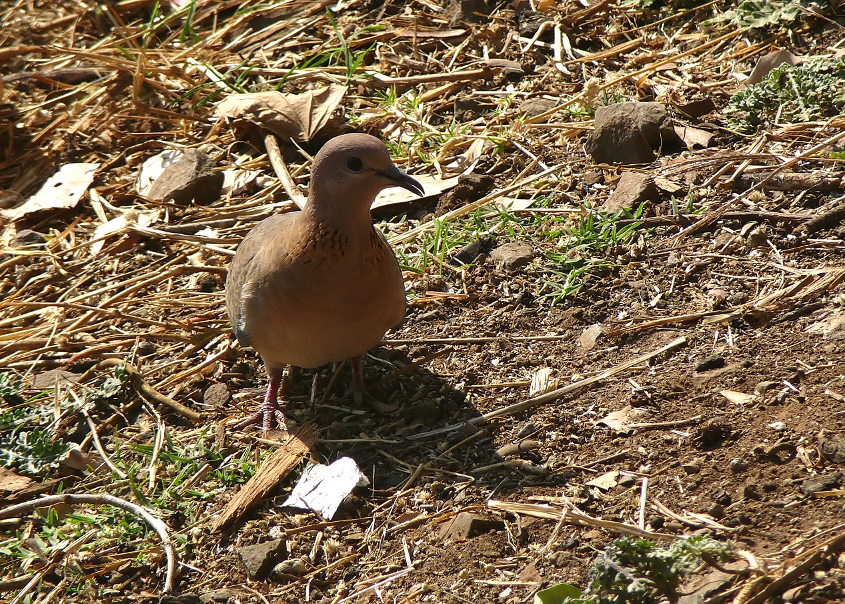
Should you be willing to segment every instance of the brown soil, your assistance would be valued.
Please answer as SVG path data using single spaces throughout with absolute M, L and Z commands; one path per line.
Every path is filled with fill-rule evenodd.
M 530 602 L 538 589 L 566 581 L 584 588 L 594 559 L 620 531 L 492 508 L 490 501 L 551 506 L 555 514 L 571 506 L 598 521 L 613 521 L 671 536 L 707 534 L 745 550 L 711 602 L 728 601 L 763 573 L 776 581 L 843 531 L 842 451 L 835 450 L 845 426 L 843 231 L 839 221 L 808 237 L 795 228 L 830 209 L 843 191 L 766 190 L 716 214 L 736 193 L 727 179 L 742 166 L 770 166 L 842 131 L 843 120 L 790 126 L 767 125 L 759 149 L 729 130 L 718 112 L 697 122 L 675 113 L 676 122 L 717 132 L 717 145 L 661 159 L 642 170 L 682 182 L 698 213 L 676 218 L 668 199 L 650 200 L 636 235 L 618 245 L 571 253 L 595 265 L 578 290 L 552 305 L 549 283 L 563 280 L 553 254 L 568 242 L 562 228 L 578 228 L 578 207 L 602 204 L 622 170 L 594 165 L 583 153 L 584 131 L 571 125 L 529 129 L 518 125 L 519 112 L 472 91 L 515 90 L 563 102 L 583 90 L 584 77 L 561 74 L 552 64 L 553 27 L 530 52 L 506 32 L 532 37 L 530 11 L 502 7 L 487 24 L 455 21 L 463 33 L 382 41 L 381 70 L 392 77 L 420 75 L 384 57 L 387 51 L 428 62 L 426 74 L 474 68 L 484 52 L 522 64 L 521 77 L 497 69 L 479 81 L 464 82 L 423 104 L 420 113 L 435 132 L 484 117 L 478 135 L 504 138 L 500 155 L 489 149 L 474 171 L 494 175 L 499 188 L 510 185 L 537 155 L 546 167 L 563 163 L 554 180 L 528 183 L 523 198 L 545 186 L 546 210 L 515 212 L 491 234 L 496 245 L 527 240 L 537 252 L 521 269 L 501 268 L 486 250 L 464 268 L 450 250 L 423 274 L 406 273 L 411 302 L 405 323 L 385 336 L 391 342 L 369 353 L 367 383 L 393 378 L 370 393 L 398 410 L 383 414 L 343 399 L 345 372 L 328 392 L 332 370 L 301 371 L 287 406 L 292 426 L 312 421 L 320 438 L 311 454 L 316 462 L 352 456 L 372 485 L 355 489 L 332 522 L 280 507 L 300 472 L 286 478 L 274 494 L 219 534 L 208 528 L 248 476 L 228 485 L 214 471 L 200 476 L 178 503 L 161 495 L 190 459 L 233 471 L 247 445 L 257 452 L 242 461 L 253 464 L 274 448 L 256 432 L 237 435 L 223 423 L 255 408 L 266 382 L 259 358 L 233 344 L 223 304 L 224 269 L 236 244 L 169 237 L 165 228 L 238 217 L 238 222 L 215 227 L 219 238 L 236 240 L 288 198 L 279 190 L 254 190 L 206 205 L 151 202 L 133 190 L 139 164 L 169 144 L 208 145 L 217 166 L 229 168 L 237 157 L 263 158 L 255 166 L 272 179 L 261 138 L 215 122 L 210 87 L 189 95 L 188 79 L 208 84 L 207 74 L 177 75 L 186 66 L 175 45 L 183 20 L 159 31 L 143 56 L 130 33 L 149 18 L 151 8 L 82 12 L 78 2 L 14 2 L 2 9 L 9 28 L 1 34 L 0 189 L 28 198 L 60 165 L 91 160 L 102 164 L 92 185 L 107 209 L 162 210 L 152 235 L 130 228 L 111 235 L 98 255 L 87 252 L 101 220 L 89 194 L 78 206 L 30 216 L 4 226 L 0 281 L 0 371 L 31 379 L 56 367 L 75 374 L 76 385 L 26 390 L 25 395 L 48 391 L 43 408 L 65 413 L 52 428 L 59 441 L 80 443 L 101 464 L 74 401 L 99 388 L 114 371 L 97 363 L 108 358 L 131 359 L 150 385 L 205 417 L 198 426 L 164 406 L 158 408 L 172 444 L 151 492 L 144 473 L 134 489 L 102 467 L 87 473 L 62 467 L 34 476 L 43 489 L 5 491 L 3 506 L 56 490 L 61 477 L 66 492 L 107 492 L 132 501 L 142 491 L 173 533 L 184 536 L 177 593 L 241 602 L 454 602 Z M 28 517 L 0 528 L 2 547 L 20 554 L 0 560 L 3 581 L 45 569 L 42 597 L 64 576 L 63 601 L 131 601 L 155 597 L 163 585 L 164 561 L 153 534 L 130 538 L 108 525 L 76 554 L 42 561 L 25 539 L 43 536 L 42 521 Z M 249 77 L 274 83 L 295 65 L 288 51 L 310 57 L 339 47 L 323 7 L 258 9 L 261 19 L 238 22 L 233 3 L 200 1 L 195 29 L 206 40 L 215 28 L 231 28 L 196 55 L 222 73 L 245 60 L 268 68 Z M 698 83 L 725 80 L 719 58 L 709 46 L 634 85 L 626 82 L 608 91 L 623 98 L 679 102 L 700 96 Z M 150 462 L 131 446 L 152 444 L 158 427 L 131 387 L 90 411 L 110 454 L 119 441 L 126 466 Z M 626 40 L 606 33 L 607 23 L 657 32 L 653 23 L 671 13 L 607 6 L 576 21 L 581 3 L 545 7 L 561 23 L 575 48 L 596 53 Z M 733 37 L 722 49 L 745 75 L 772 44 L 804 56 L 841 38 L 841 26 L 804 18 L 799 27 Z M 807 570 L 780 583 L 771 601 L 836 602 L 845 600 L 845 556 L 824 550 Z M 424 21 L 427 32 L 449 30 L 436 2 L 350 6 L 338 25 L 349 37 L 357 24 L 385 23 L 399 32 Z M 728 33 L 728 29 L 667 47 L 663 33 L 642 47 L 583 64 L 586 75 L 605 82 Z M 529 382 L 548 368 L 552 390 L 596 375 L 681 338 L 685 344 L 571 394 L 481 423 L 478 417 L 529 399 Z M 287 535 L 287 560 L 303 560 L 293 571 L 249 580 L 238 555 L 240 547 Z M 306 150 L 312 153 L 328 136 L 354 128 L 347 117 L 377 108 L 374 89 L 353 85 L 335 119 Z M 385 230 L 396 236 L 431 219 L 439 199 L 379 211 Z M 443 529 L 460 511 L 502 521 L 498 528 L 460 539 Z M 80 65 L 103 71 L 92 87 L 43 71 Z M 840 174 L 826 151 L 791 167 L 794 172 Z M 215 384 L 227 384 L 236 401 L 220 408 L 202 397 Z M 395 123 L 395 115 L 385 111 L 356 128 L 376 134 Z M 26 228 L 47 235 L 50 242 L 8 247 Z M 419 257 L 423 239 L 394 244 L 406 258 Z M 393 376 L 393 371 L 438 352 L 444 353 L 413 372 Z M 722 108 L 733 88 L 722 83 L 707 93 Z M 261 47 L 301 25 L 305 29 L 263 55 Z M 625 410 L 628 427 L 605 424 L 608 414 Z M 301 92 L 312 84 L 292 77 L 283 92 Z M 294 169 L 304 161 L 292 145 L 283 152 Z M 598 170 L 605 184 L 585 185 L 581 175 Z M 598 323 L 604 332 L 591 344 L 581 336 Z M 558 124 L 582 119 L 561 111 L 547 120 Z M 324 67 L 324 79 L 343 80 L 344 69 Z M 620 473 L 602 488 L 587 483 L 610 472 Z M 521 442 L 525 449 L 504 458 L 497 450 Z M 700 12 L 668 20 L 673 32 Z M 405 166 L 417 174 L 431 171 L 413 157 Z M 119 298 L 137 276 L 146 286 Z M 449 199 L 438 214 L 472 200 Z M 463 43 L 450 70 L 446 53 Z M 287 20 L 292 23 L 272 34 L 264 28 Z M 645 479 L 645 518 L 639 517 Z M 371 53 L 364 66 L 380 65 Z

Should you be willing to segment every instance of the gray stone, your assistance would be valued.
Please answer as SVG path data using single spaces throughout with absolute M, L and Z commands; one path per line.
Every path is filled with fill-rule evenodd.
M 219 408 L 227 405 L 232 400 L 232 396 L 227 386 L 221 383 L 216 383 L 207 388 L 203 395 L 203 400 L 205 404 Z
M 523 101 L 519 106 L 520 113 L 521 112 L 529 117 L 534 117 L 544 113 L 555 107 L 557 104 L 554 100 L 539 98 L 530 98 Z
M 769 390 L 777 388 L 780 386 L 780 382 L 770 381 L 763 381 L 758 383 L 755 387 L 755 394 L 761 395 Z
M 831 490 L 839 487 L 843 475 L 839 472 L 834 472 L 809 478 L 801 482 L 800 487 L 801 492 L 807 495 L 822 491 Z
M 502 245 L 496 248 L 491 252 L 490 257 L 497 267 L 509 271 L 513 271 L 524 267 L 530 263 L 535 254 L 534 248 L 529 242 L 517 241 Z
M 651 163 L 656 157 L 646 139 L 637 127 L 636 121 L 625 115 L 609 116 L 601 128 L 597 127 L 588 137 L 585 144 L 585 149 L 596 162 L 608 164 L 642 164 Z
M 845 437 L 835 434 L 825 434 L 821 440 L 821 451 L 823 456 L 832 463 L 839 464 L 845 463 Z
M 683 141 L 675 131 L 671 117 L 660 103 L 652 102 L 648 103 L 628 102 L 599 107 L 595 112 L 595 131 L 588 137 L 586 148 L 595 161 L 607 163 L 650 163 L 655 157 L 653 152 L 660 150 L 664 155 L 680 151 L 684 146 Z
M 221 193 L 224 177 L 222 172 L 212 170 L 212 160 L 204 153 L 197 149 L 187 149 L 181 158 L 166 167 L 150 188 L 148 197 L 155 200 L 166 201 L 170 200 L 181 205 L 186 205 L 194 201 L 201 204 L 213 202 L 219 198 Z
M 657 200 L 658 192 L 651 178 L 645 174 L 626 172 L 620 178 L 614 191 L 603 204 L 603 209 L 612 213 L 625 209 L 629 210 L 634 208 L 642 202 L 648 200 Z
M 286 539 L 277 539 L 252 545 L 240 547 L 237 552 L 244 567 L 250 579 L 255 580 L 263 580 L 269 573 L 278 559 L 286 555 Z

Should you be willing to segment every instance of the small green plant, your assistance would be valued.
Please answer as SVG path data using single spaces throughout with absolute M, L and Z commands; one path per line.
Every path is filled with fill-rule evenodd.
M 742 0 L 735 9 L 728 10 L 703 22 L 704 27 L 728 22 L 746 28 L 764 28 L 791 23 L 802 13 L 802 7 L 807 8 L 811 3 L 806 0 L 773 0 L 769 1 L 753 0 Z M 828 4 L 822 0 L 817 5 L 825 6 Z
M 791 66 L 785 63 L 771 70 L 760 83 L 749 86 L 732 96 L 723 112 L 730 116 L 731 123 L 739 130 L 746 132 L 753 131 L 765 122 L 777 118 L 780 123 L 804 122 L 838 114 L 845 108 L 845 60 L 824 58 L 811 61 L 801 65 Z
M 343 57 L 346 70 L 346 84 L 348 84 L 370 51 L 374 48 L 375 44 L 371 45 L 362 51 L 359 51 L 357 55 L 353 53 L 349 45 L 349 41 L 360 34 L 382 28 L 381 26 L 372 26 L 363 28 L 355 32 L 348 42 L 342 31 L 338 26 L 334 14 L 328 9 L 326 9 L 328 18 L 334 30 L 336 36 L 340 44 L 340 53 Z
M 606 252 L 612 248 L 629 241 L 640 226 L 640 222 L 632 222 L 618 229 L 616 222 L 626 214 L 622 212 L 611 215 L 600 215 L 588 210 L 578 220 L 574 227 L 565 224 L 558 230 L 553 230 L 548 233 L 549 238 L 560 238 L 561 242 L 557 250 L 545 255 L 553 264 L 552 272 L 563 277 L 563 280 L 551 280 L 546 282 L 542 296 L 555 304 L 583 288 L 584 282 L 588 275 L 605 273 L 614 266 L 606 257 Z M 629 217 L 640 218 L 644 208 L 642 204 L 632 216 L 628 213 Z
M 21 394 L 23 390 L 23 384 L 15 375 L 4 372 L 0 372 L 0 400 L 4 404 L 10 406 L 15 406 L 23 403 L 24 399 Z
M 733 559 L 733 544 L 720 542 L 706 536 L 696 535 L 688 538 L 677 538 L 667 549 L 647 540 L 627 537 L 616 540 L 596 558 L 589 574 L 589 584 L 582 594 L 576 587 L 566 584 L 560 584 L 537 594 L 535 604 L 655 604 L 666 600 L 674 604 L 680 598 L 679 589 L 684 579 L 707 562 L 725 563 Z
M 0 414 L 0 466 L 17 469 L 21 473 L 33 476 L 45 476 L 58 465 L 58 460 L 70 447 L 62 441 L 53 442 L 53 433 L 44 427 L 50 420 L 49 413 L 36 406 L 20 408 Z

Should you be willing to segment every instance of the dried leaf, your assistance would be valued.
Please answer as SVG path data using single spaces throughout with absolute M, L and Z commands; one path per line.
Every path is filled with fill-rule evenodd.
M 307 142 L 326 124 L 346 93 L 346 87 L 334 85 L 325 88 L 317 89 L 300 94 L 284 94 L 277 91 L 231 95 L 218 105 L 216 114 L 229 118 L 247 120 L 284 138 Z
M 13 492 L 19 491 L 27 487 L 35 481 L 27 477 L 19 475 L 12 471 L 0 466 L 0 491 Z
M 66 209 L 75 207 L 87 190 L 93 179 L 94 174 L 99 167 L 100 163 L 75 163 L 64 165 L 44 183 L 40 190 L 21 205 L 15 208 L 0 211 L 0 215 L 12 222 L 34 213 L 46 210 Z
M 749 403 L 753 401 L 756 397 L 756 395 L 747 394 L 739 392 L 727 390 L 724 390 L 719 393 L 731 402 L 737 405 L 744 405 Z
M 579 337 L 579 345 L 586 350 L 590 350 L 594 347 L 599 336 L 603 333 L 601 324 L 595 324 L 585 329 Z
M 610 471 L 591 480 L 586 483 L 587 486 L 593 486 L 605 491 L 609 490 L 617 486 L 621 473 L 618 471 Z
M 529 392 L 529 397 L 534 397 L 550 391 L 556 387 L 556 381 L 552 377 L 553 370 L 551 368 L 545 367 L 535 371 L 531 377 L 531 380 Z
M 627 432 L 628 430 L 625 424 L 626 424 L 629 418 L 629 415 L 632 409 L 630 405 L 626 405 L 623 409 L 609 414 L 602 419 L 598 421 L 599 424 L 603 424 L 618 432 Z
M 393 205 L 405 203 L 419 199 L 418 195 L 400 187 L 391 187 L 382 191 L 377 197 L 371 208 L 373 209 Z M 455 177 L 442 180 L 430 175 L 413 176 L 424 188 L 426 197 L 435 197 L 449 189 L 453 188 L 458 182 L 458 177 Z
M 747 85 L 760 83 L 771 70 L 785 63 L 794 66 L 802 62 L 800 58 L 796 57 L 786 49 L 780 49 L 769 53 L 760 58 L 745 83 Z

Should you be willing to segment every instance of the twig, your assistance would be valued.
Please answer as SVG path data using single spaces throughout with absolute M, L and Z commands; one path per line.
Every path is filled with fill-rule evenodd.
M 272 166 L 284 189 L 293 203 L 301 210 L 303 209 L 307 200 L 306 196 L 302 194 L 293 179 L 282 156 L 276 137 L 271 132 L 265 135 L 264 141 L 268 156 Z
M 0 519 L 18 516 L 28 513 L 37 508 L 60 504 L 75 505 L 85 504 L 102 505 L 110 505 L 124 510 L 141 518 L 159 535 L 167 560 L 167 570 L 162 594 L 168 594 L 172 592 L 175 578 L 177 558 L 175 550 L 168 534 L 167 527 L 164 523 L 142 507 L 122 499 L 106 494 L 66 494 L 48 496 L 5 508 L 0 511 Z

